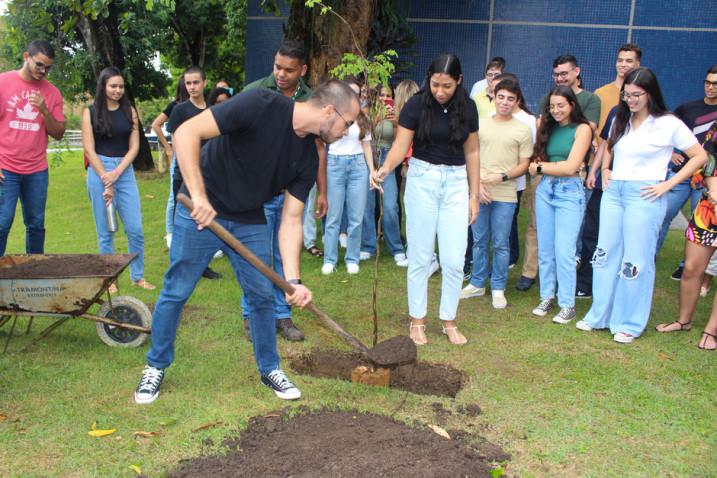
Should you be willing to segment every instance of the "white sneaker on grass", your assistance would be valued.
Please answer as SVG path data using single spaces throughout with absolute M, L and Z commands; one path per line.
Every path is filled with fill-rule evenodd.
M 214 260 L 220 259 L 224 257 L 224 254 L 222 250 L 217 250 L 219 251 L 216 251 L 213 257 L 213 261 Z
M 360 273 L 359 272 L 359 265 L 355 263 L 347 263 L 346 265 L 347 273 L 352 275 Z
M 394 256 L 394 260 L 397 266 L 400 267 L 407 267 L 408 265 L 408 261 L 407 257 L 405 253 L 399 253 Z
M 632 343 L 635 339 L 635 337 L 629 334 L 622 332 L 617 332 L 614 336 L 614 341 L 620 343 L 624 344 L 628 344 Z
M 547 314 L 553 307 L 553 299 L 544 299 L 539 303 L 537 307 L 532 310 L 532 313 L 537 316 L 543 317 L 547 315 Z
M 469 283 L 469 284 L 462 289 L 460 293 L 460 299 L 465 299 L 484 296 L 486 292 L 485 287 L 477 287 Z
M 435 254 L 434 253 L 430 267 L 429 273 L 429 277 L 436 273 L 440 268 L 440 264 Z
M 286 400 L 294 400 L 301 397 L 301 391 L 288 379 L 283 371 L 279 369 L 277 369 L 269 373 L 261 376 L 261 382 L 274 391 L 275 394 L 280 398 Z
M 372 255 L 371 253 L 364 251 L 360 251 L 359 256 L 359 260 L 361 261 L 370 259 Z
M 341 248 L 347 248 L 347 240 L 348 238 L 346 233 L 340 233 L 339 236 L 339 244 Z
M 136 403 L 141 404 L 147 404 L 151 403 L 157 399 L 159 395 L 160 389 L 164 374 L 164 369 L 161 369 L 146 365 L 143 371 L 143 374 L 134 395 Z
M 334 265 L 330 263 L 324 263 L 321 269 L 321 274 L 324 275 L 329 275 L 335 272 L 336 269 Z
M 576 328 L 582 331 L 584 331 L 589 332 L 594 330 L 592 326 L 584 320 L 579 320 L 575 325 Z
M 492 290 L 492 304 L 493 308 L 498 309 L 502 309 L 506 308 L 508 304 L 506 299 L 504 295 L 504 290 Z
M 560 309 L 558 314 L 553 317 L 552 322 L 560 324 L 566 324 L 573 320 L 576 316 L 575 309 L 572 307 L 564 307 Z

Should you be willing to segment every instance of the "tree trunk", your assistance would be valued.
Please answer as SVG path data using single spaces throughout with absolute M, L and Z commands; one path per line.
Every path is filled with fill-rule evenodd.
M 351 25 L 351 29 L 343 22 L 332 13 L 320 14 L 320 7 L 310 9 L 306 8 L 303 0 L 292 0 L 286 30 L 286 37 L 300 41 L 306 46 L 309 52 L 309 66 L 307 76 L 308 83 L 313 86 L 330 78 L 330 70 L 339 64 L 344 53 L 358 53 L 356 42 L 361 50 L 362 54 L 366 55 L 366 46 L 373 22 L 374 0 L 346 0 L 329 3 L 335 12 L 340 15 Z M 355 42 L 351 34 L 352 29 L 356 38 Z

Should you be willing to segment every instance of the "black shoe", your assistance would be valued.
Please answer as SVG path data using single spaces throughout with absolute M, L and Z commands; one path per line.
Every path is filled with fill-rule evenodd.
M 164 374 L 164 369 L 161 369 L 146 365 L 143 371 L 143 374 L 139 384 L 134 394 L 136 403 L 141 404 L 147 404 L 151 403 L 157 399 Z
M 249 341 L 252 342 L 252 336 L 250 322 L 248 318 L 243 318 L 243 326 L 245 334 Z
M 581 299 L 589 299 L 593 296 L 592 295 L 591 293 L 580 290 L 577 290 L 575 296 L 576 298 Z
M 684 266 L 679 265 L 673 272 L 670 276 L 672 280 L 680 281 L 683 273 L 684 267 Z
M 207 267 L 202 274 L 202 277 L 212 280 L 220 279 L 222 276 L 221 274 L 215 271 L 209 267 Z
M 523 276 L 521 276 L 519 281 L 517 285 L 516 284 L 516 289 L 520 291 L 526 291 L 530 289 L 534 284 L 535 283 L 535 279 L 534 278 L 530 278 Z
M 272 389 L 279 398 L 287 400 L 293 400 L 301 397 L 301 391 L 288 379 L 283 371 L 279 369 L 277 369 L 265 375 L 261 375 L 261 382 Z
M 290 317 L 285 319 L 277 319 L 276 322 L 277 331 L 279 331 L 286 340 L 291 341 L 304 341 L 304 335 L 294 324 Z

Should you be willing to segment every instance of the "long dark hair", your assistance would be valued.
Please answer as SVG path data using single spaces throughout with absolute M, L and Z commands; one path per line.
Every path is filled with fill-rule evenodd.
M 566 86 L 556 86 L 549 92 L 545 106 L 541 114 L 541 123 L 537 132 L 536 141 L 531 161 L 546 161 L 548 158 L 546 150 L 550 137 L 559 124 L 550 113 L 550 98 L 553 96 L 559 96 L 566 99 L 572 108 L 569 119 L 569 124 L 585 124 L 591 126 L 583 113 L 576 96 L 572 89 Z M 590 152 L 586 153 L 586 160 Z
M 179 78 L 175 93 L 175 102 L 180 103 L 189 100 L 189 94 L 186 88 L 186 85 L 184 81 L 184 75 L 182 74 Z
M 641 67 L 633 70 L 625 76 L 623 86 L 620 93 L 621 97 L 608 143 L 608 147 L 611 151 L 614 146 L 628 130 L 631 113 L 626 101 L 621 100 L 625 85 L 634 85 L 643 89 L 648 95 L 648 101 L 647 106 L 649 114 L 655 117 L 659 117 L 670 113 L 665 104 L 657 78 L 649 68 Z
M 112 122 L 110 112 L 107 107 L 106 84 L 110 78 L 118 76 L 124 78 L 120 70 L 116 67 L 110 66 L 101 71 L 98 78 L 92 112 L 92 116 L 93 130 L 97 136 L 111 138 L 112 136 Z M 132 107 L 125 92 L 119 101 L 119 106 L 132 124 Z
M 370 122 L 368 118 L 364 112 L 362 108 L 359 108 L 359 114 L 356 119 L 356 123 L 358 124 L 360 132 L 359 133 L 359 140 L 362 141 L 365 137 L 371 130 Z M 354 77 L 349 77 L 344 79 L 344 82 L 349 85 L 356 85 L 359 89 L 359 96 L 361 89 L 362 85 L 358 79 Z
M 221 87 L 217 87 L 212 90 L 207 98 L 206 102 L 208 106 L 213 106 L 216 104 L 218 97 L 222 95 L 226 95 L 228 99 L 232 97 L 231 93 L 228 89 Z
M 421 96 L 421 114 L 416 139 L 417 143 L 427 144 L 431 142 L 431 127 L 433 111 L 437 102 L 430 89 L 430 79 L 435 74 L 447 74 L 457 82 L 461 81 L 462 73 L 460 62 L 457 56 L 453 54 L 440 54 L 434 58 L 427 71 L 422 92 L 417 93 Z M 463 86 L 459 83 L 453 96 L 443 108 L 447 109 L 450 130 L 449 147 L 451 151 L 458 152 L 462 150 L 468 130 L 467 120 L 465 112 L 469 97 Z

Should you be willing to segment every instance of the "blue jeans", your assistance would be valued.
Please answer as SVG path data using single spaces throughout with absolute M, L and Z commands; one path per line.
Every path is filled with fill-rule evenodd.
M 114 184 L 115 193 L 114 202 L 117 211 L 128 239 L 128 251 L 138 255 L 130 264 L 130 276 L 133 281 L 138 281 L 144 277 L 144 241 L 139 193 L 132 165 L 130 165 L 119 177 Z M 108 230 L 106 219 L 106 206 L 102 194 L 105 188 L 100 178 L 90 166 L 87 171 L 87 187 L 97 233 L 99 254 L 114 254 L 114 233 Z M 113 171 L 121 162 L 123 158 L 114 158 L 98 155 L 106 171 Z
M 279 243 L 278 234 L 281 223 L 281 218 L 285 195 L 283 193 L 276 196 L 264 204 L 264 210 L 266 221 L 267 236 L 266 240 L 269 245 L 272 255 L 271 262 L 266 262 L 270 267 L 282 277 L 284 278 L 283 265 L 279 249 Z M 274 313 L 273 317 L 277 320 L 291 317 L 291 309 L 286 301 L 284 292 L 277 286 L 273 284 L 273 295 Z M 245 319 L 249 317 L 254 313 L 250 302 L 246 299 L 246 295 L 242 295 L 242 314 Z
M 668 233 L 670 225 L 672 221 L 688 200 L 691 202 L 691 211 L 694 211 L 702 195 L 702 191 L 693 189 L 690 185 L 690 181 L 686 180 L 677 185 L 665 195 L 667 201 L 665 218 L 662 223 L 658 238 L 656 253 L 659 253 Z M 667 175 L 666 179 L 668 180 L 676 174 L 670 170 Z
M 404 253 L 404 248 L 401 240 L 398 205 L 398 198 L 399 192 L 395 176 L 393 173 L 386 176 L 382 184 L 383 192 L 382 198 L 383 214 L 382 224 L 383 235 L 391 255 L 394 256 L 400 253 Z M 374 213 L 376 192 L 370 191 L 367 198 L 363 221 L 362 239 L 361 250 L 372 254 L 376 253 L 376 242 L 377 238 L 375 217 Z M 389 150 L 385 148 L 380 148 L 379 166 L 383 165 Z
M 546 175 L 542 179 L 536 189 L 536 217 L 538 252 L 538 267 L 540 283 L 540 300 L 551 299 L 555 296 L 557 280 L 558 303 L 559 307 L 574 307 L 576 283 L 576 274 L 575 251 L 577 238 L 583 219 L 585 198 L 581 177 L 558 177 Z
M 434 256 L 435 244 L 437 235 L 442 271 L 442 283 L 439 316 L 441 320 L 455 320 L 463 278 L 463 266 L 466 247 L 469 206 L 467 174 L 465 166 L 435 165 L 415 158 L 411 158 L 407 175 L 404 203 L 406 212 L 406 226 L 408 249 L 407 283 L 409 314 L 412 318 L 421 319 L 427 315 L 427 292 L 430 269 Z
M 303 216 L 303 236 L 304 248 L 309 249 L 316 246 L 317 232 L 316 219 L 314 215 L 316 206 L 317 187 L 315 183 L 310 191 L 305 204 Z
M 176 167 L 176 155 L 173 155 L 170 166 L 169 171 L 169 181 L 170 183 L 169 194 L 166 207 L 165 216 L 165 230 L 167 234 L 171 234 L 173 232 L 174 212 L 175 205 L 174 190 L 173 184 L 175 171 Z
M 358 264 L 361 244 L 362 226 L 369 186 L 369 177 L 368 168 L 363 154 L 351 155 L 335 155 L 329 154 L 327 160 L 327 185 L 329 205 L 324 236 L 324 264 L 336 265 L 338 261 L 338 238 L 345 205 L 347 221 L 347 246 L 344 260 L 346 264 Z
M 4 180 L 0 185 L 0 256 L 5 256 L 7 241 L 14 219 L 18 197 L 21 203 L 23 218 L 26 229 L 26 254 L 44 254 L 45 227 L 44 222 L 49 176 L 47 168 L 46 170 L 30 174 L 17 174 L 3 169 Z
M 667 200 L 664 195 L 653 202 L 640 197 L 642 187 L 658 183 L 660 181 L 629 181 L 611 180 L 608 188 L 603 192 L 600 209 L 600 228 L 598 242 L 593 258 L 593 303 L 584 320 L 592 327 L 597 329 L 610 327 L 611 333 L 623 332 L 637 337 L 642 334 L 649 318 L 653 295 L 655 272 L 655 251 L 659 233 L 666 212 Z
M 507 281 L 510 251 L 510 237 L 513 215 L 516 208 L 516 203 L 508 202 L 494 201 L 488 204 L 481 204 L 478 217 L 471 227 L 473 235 L 473 272 L 470 283 L 477 287 L 485 287 L 486 281 L 490 274 L 491 282 L 491 291 L 504 290 Z M 493 255 L 492 260 L 492 271 L 489 272 L 489 258 L 491 247 L 491 242 Z
M 276 329 L 273 317 L 272 285 L 270 281 L 208 229 L 198 230 L 185 207 L 177 203 L 172 244 L 170 250 L 170 264 L 164 278 L 164 286 L 160 294 L 153 314 L 151 347 L 147 354 L 147 364 L 159 368 L 167 368 L 174 361 L 174 345 L 181 311 L 215 252 L 220 248 L 228 256 L 238 281 L 253 311 L 250 321 L 255 360 L 260 373 L 265 374 L 279 368 L 279 356 L 276 349 Z M 268 262 L 270 255 L 270 246 L 267 240 L 266 225 L 243 224 L 217 217 L 217 222 L 225 228 L 263 261 Z

